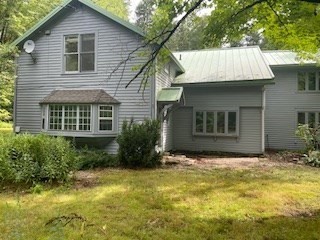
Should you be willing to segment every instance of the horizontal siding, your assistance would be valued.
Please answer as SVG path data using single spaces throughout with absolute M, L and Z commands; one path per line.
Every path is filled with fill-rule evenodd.
M 236 88 L 230 87 L 221 87 L 217 88 L 211 87 L 185 87 L 184 91 L 187 107 L 183 107 L 175 111 L 173 115 L 173 139 L 174 149 L 179 150 L 206 151 L 222 151 L 229 152 L 252 153 L 261 153 L 262 143 L 261 135 L 262 131 L 261 107 L 262 105 L 262 87 L 240 87 Z M 192 132 L 193 128 L 193 109 L 212 110 L 220 109 L 229 110 L 227 109 L 235 108 L 239 109 L 239 137 L 219 137 L 193 136 Z
M 215 87 L 194 87 L 184 87 L 184 92 L 186 100 L 186 105 L 189 106 L 199 108 L 225 107 L 235 107 L 239 106 L 246 107 L 262 107 L 262 94 L 261 87 Z
M 299 149 L 303 148 L 303 144 L 295 135 L 295 131 L 297 127 L 297 111 L 307 111 L 309 110 L 320 111 L 320 92 L 316 93 L 297 92 L 297 71 L 312 70 L 312 69 L 304 67 L 294 67 L 292 68 L 273 69 L 275 76 L 275 85 L 270 85 L 266 87 L 266 101 L 265 124 L 265 140 L 266 148 L 279 149 Z
M 33 64 L 31 57 L 22 51 L 18 61 L 17 100 L 16 104 L 17 108 L 16 125 L 21 127 L 21 131 L 27 131 L 33 133 L 39 133 L 41 125 L 41 110 L 39 102 L 52 91 L 58 89 L 88 89 L 101 88 L 120 102 L 118 117 L 119 119 L 119 132 L 121 129 L 123 120 L 134 118 L 137 122 L 151 117 L 151 110 L 150 99 L 151 95 L 149 86 L 144 92 L 138 92 L 140 85 L 140 79 L 135 80 L 127 89 L 125 87 L 135 74 L 131 69 L 144 62 L 141 57 L 135 59 L 135 61 L 128 62 L 125 69 L 120 68 L 117 72 L 111 74 L 119 62 L 125 59 L 130 51 L 134 50 L 141 42 L 139 36 L 120 25 L 97 14 L 86 6 L 82 8 L 74 10 L 70 8 L 65 17 L 61 17 L 54 25 L 50 26 L 43 30 L 51 30 L 51 35 L 45 35 L 40 33 L 38 37 L 33 39 L 36 45 L 34 55 L 37 59 L 37 63 Z M 62 70 L 63 64 L 63 36 L 70 34 L 78 34 L 81 33 L 95 33 L 97 42 L 96 57 L 96 71 L 92 73 L 68 74 L 63 74 Z M 107 151 L 115 153 L 118 147 L 115 139 L 105 141 Z
M 174 149 L 188 151 L 221 151 L 226 152 L 249 153 L 261 153 L 261 109 L 257 108 L 240 108 L 240 133 L 238 138 L 232 137 L 218 137 L 196 136 L 192 136 L 193 114 L 193 107 L 183 107 L 174 112 L 174 132 L 173 130 L 174 138 Z

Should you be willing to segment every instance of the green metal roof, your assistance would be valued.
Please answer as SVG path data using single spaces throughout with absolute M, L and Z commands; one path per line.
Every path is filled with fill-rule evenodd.
M 268 81 L 273 80 L 274 76 L 261 51 L 259 47 L 254 46 L 252 47 L 226 48 L 222 49 L 212 49 L 198 50 L 179 52 L 175 52 L 174 55 L 186 70 L 184 74 L 182 74 L 175 78 L 174 84 L 199 84 L 210 83 L 219 84 L 228 82 L 229 83 L 237 83 L 235 82 L 244 83 L 253 82 L 257 83 L 260 81 Z
M 25 33 L 14 41 L 11 45 L 18 45 L 29 37 L 36 31 L 40 28 L 64 9 L 68 6 L 67 5 L 73 2 L 77 1 L 83 4 L 99 13 L 108 18 L 118 23 L 136 33 L 142 36 L 144 36 L 144 34 L 141 29 L 130 23 L 113 14 L 106 10 L 96 5 L 89 0 L 67 0 L 57 7 L 35 25 L 31 28 Z
M 303 59 L 299 58 L 298 54 L 294 52 L 287 50 L 269 50 L 267 51 L 263 51 L 263 54 L 266 60 L 270 66 L 291 66 L 289 65 L 295 66 L 299 65 L 302 66 L 315 65 L 316 61 L 305 59 Z
M 174 103 L 177 102 L 177 103 L 181 101 L 180 100 L 182 96 L 183 92 L 183 88 L 181 87 L 168 87 L 170 88 L 165 88 L 161 89 L 161 90 L 158 94 L 157 101 L 160 102 Z

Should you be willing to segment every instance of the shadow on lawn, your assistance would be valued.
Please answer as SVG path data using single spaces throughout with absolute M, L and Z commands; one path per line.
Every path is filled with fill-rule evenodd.
M 12 203 L 6 206 L 0 204 L 0 209 L 4 210 L 0 216 L 1 223 L 6 223 L 5 229 L 0 223 L 0 232 L 11 235 L 13 230 L 24 233 L 24 239 L 41 239 L 45 236 L 53 236 L 45 225 L 50 219 L 75 213 L 85 217 L 90 227 L 75 224 L 66 226 L 59 229 L 67 239 L 79 239 L 82 231 L 83 239 L 108 239 L 116 238 L 125 239 L 242 239 L 266 240 L 281 239 L 320 239 L 320 210 L 314 207 L 311 211 L 300 205 L 293 207 L 291 211 L 284 211 L 285 202 L 280 202 L 275 206 L 279 209 L 273 215 L 271 210 L 266 218 L 263 213 L 257 213 L 254 200 L 269 198 L 256 192 L 261 191 L 267 194 L 271 190 L 278 191 L 274 186 L 284 187 L 287 183 L 294 188 L 296 184 L 307 180 L 314 184 L 319 184 L 312 177 L 301 180 L 298 173 L 294 176 L 275 174 L 246 170 L 232 173 L 228 170 L 218 170 L 203 172 L 187 172 L 183 173 L 172 171 L 169 175 L 167 170 L 141 171 L 116 170 L 107 172 L 100 180 L 100 185 L 88 188 L 66 190 L 61 192 L 53 190 L 49 193 L 45 193 L 38 195 L 26 194 L 16 207 Z M 228 205 L 228 198 L 224 201 L 221 196 L 231 197 L 231 204 L 239 204 L 235 210 Z M 293 205 L 299 202 L 298 198 L 291 201 Z M 34 228 L 35 232 L 29 233 Z M 281 192 L 279 194 L 287 195 Z

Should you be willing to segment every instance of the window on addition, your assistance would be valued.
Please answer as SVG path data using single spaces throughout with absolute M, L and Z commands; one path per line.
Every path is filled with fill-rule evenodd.
M 239 115 L 238 111 L 220 111 L 222 110 L 217 111 L 213 110 L 201 111 L 196 110 L 194 114 L 194 134 L 197 135 L 230 136 L 237 136 L 239 133 Z
M 310 71 L 308 72 L 298 72 L 298 91 L 319 91 L 320 89 L 320 77 L 319 79 L 320 72 Z
M 297 120 L 298 124 L 308 124 L 310 128 L 311 127 L 315 127 L 319 126 L 320 122 L 320 112 L 298 112 L 297 116 Z

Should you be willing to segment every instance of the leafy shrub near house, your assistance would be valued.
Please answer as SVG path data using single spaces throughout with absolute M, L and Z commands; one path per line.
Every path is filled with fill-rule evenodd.
M 296 136 L 297 136 L 302 140 L 304 141 L 305 145 L 305 153 L 306 151 L 305 158 L 305 163 L 312 166 L 319 167 L 320 167 L 320 153 L 319 149 L 320 145 L 320 128 L 318 127 L 312 128 L 307 124 L 303 124 L 305 125 L 299 125 L 296 131 Z
M 68 141 L 61 137 L 52 137 L 45 135 L 32 135 L 28 134 L 16 135 L 2 135 L 0 137 L 0 180 L 12 182 L 27 182 L 31 183 L 51 181 L 66 181 L 71 171 L 75 169 L 75 152 L 72 146 Z
M 78 170 L 82 170 L 98 168 L 115 167 L 119 166 L 119 162 L 117 156 L 114 156 L 109 154 L 105 151 L 104 150 L 92 149 L 85 148 L 80 150 L 77 153 L 77 159 L 78 157 L 77 164 L 77 168 Z
M 139 124 L 132 121 L 130 122 L 125 121 L 123 124 L 121 133 L 117 139 L 118 145 L 119 143 L 118 157 L 120 164 L 126 167 L 132 168 L 139 167 L 154 167 L 160 164 L 160 154 L 155 151 L 155 147 L 160 136 L 160 122 L 156 120 L 145 120 L 143 123 Z

